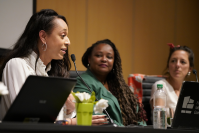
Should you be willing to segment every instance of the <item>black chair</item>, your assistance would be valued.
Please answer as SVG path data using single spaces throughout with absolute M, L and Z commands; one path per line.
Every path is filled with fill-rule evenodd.
M 4 60 L 7 55 L 11 50 L 9 49 L 0 48 L 0 67 L 2 67 L 3 63 Z M 0 81 L 2 81 L 2 73 L 0 73 Z
M 77 71 L 69 71 L 70 77 L 68 78 L 77 78 L 78 76 L 76 72 Z M 78 71 L 79 75 L 80 75 L 86 71 Z
M 151 125 L 153 124 L 151 120 L 151 107 L 149 101 L 150 101 L 151 93 L 152 86 L 155 82 L 164 78 L 164 77 L 147 76 L 145 76 L 142 83 L 143 93 L 143 95 L 142 102 L 144 106 L 144 110 L 146 111 L 147 119 L 148 119 L 147 124 L 147 125 Z

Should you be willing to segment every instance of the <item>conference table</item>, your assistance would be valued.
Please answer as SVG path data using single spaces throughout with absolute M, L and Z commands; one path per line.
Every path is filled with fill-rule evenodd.
M 66 125 L 48 124 L 40 124 L 20 123 L 0 123 L 0 133 L 33 133 L 37 132 L 42 133 L 61 133 L 65 132 L 74 133 L 162 133 L 197 133 L 200 131 L 198 130 L 172 129 L 153 129 L 152 125 L 151 125 L 144 127 L 133 127 L 135 126 L 119 127 L 101 126 L 76 126 Z

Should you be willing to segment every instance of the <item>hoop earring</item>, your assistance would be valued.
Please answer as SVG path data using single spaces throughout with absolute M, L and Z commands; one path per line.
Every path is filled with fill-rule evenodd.
M 47 47 L 47 44 L 45 43 L 43 44 L 42 45 L 42 50 L 45 51 L 46 51 Z M 45 48 L 44 49 L 44 47 L 45 47 Z
M 189 71 L 187 75 L 190 76 L 191 71 L 190 73 Z

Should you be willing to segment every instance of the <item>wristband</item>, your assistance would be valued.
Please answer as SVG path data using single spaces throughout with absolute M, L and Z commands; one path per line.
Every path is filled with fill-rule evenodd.
M 55 124 L 64 125 L 68 125 L 69 123 L 69 121 L 67 120 L 59 120 L 55 122 Z

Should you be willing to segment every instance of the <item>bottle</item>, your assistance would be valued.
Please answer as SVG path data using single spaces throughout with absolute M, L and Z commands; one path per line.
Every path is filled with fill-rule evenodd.
M 166 100 L 167 96 L 166 98 L 166 94 L 163 90 L 163 85 L 161 84 L 157 84 L 157 89 L 154 94 L 153 99 L 153 104 L 154 108 L 153 113 L 153 127 L 156 129 L 167 129 L 167 119 Z

